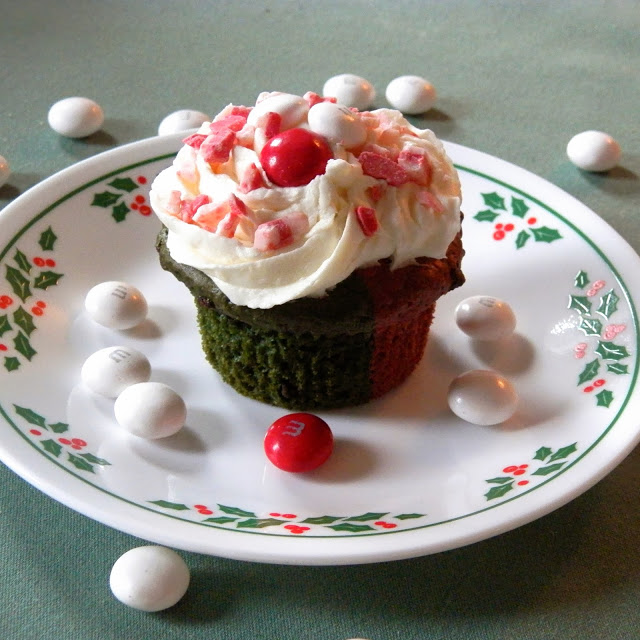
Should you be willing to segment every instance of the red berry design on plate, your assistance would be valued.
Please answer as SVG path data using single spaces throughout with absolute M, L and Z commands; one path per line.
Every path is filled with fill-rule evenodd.
M 275 421 L 268 429 L 264 441 L 264 449 L 268 459 L 277 467 L 282 470 L 292 472 L 301 472 L 310 471 L 318 467 L 328 459 L 333 449 L 333 436 L 330 428 L 326 422 L 313 414 L 305 413 L 292 413 L 284 416 Z
M 5 309 L 12 305 L 13 304 L 13 300 L 10 296 L 6 295 L 2 295 L 1 297 L 0 295 L 0 309 Z
M 143 176 L 138 176 L 137 179 L 136 179 L 139 184 L 146 184 L 147 182 L 147 178 Z
M 306 129 L 293 128 L 276 135 L 265 144 L 260 154 L 260 161 L 265 172 L 270 180 L 277 185 L 283 187 L 292 187 L 305 185 L 312 181 L 315 177 L 324 173 L 328 161 L 333 158 L 333 154 L 325 138 Z
M 292 524 L 288 524 L 290 525 L 284 525 L 284 528 L 295 534 L 301 534 L 310 529 L 309 527 Z
M 537 219 L 535 217 L 531 217 L 527 220 L 527 224 L 532 225 L 536 224 L 537 223 Z
M 45 266 L 45 261 L 43 258 L 39 257 L 34 257 L 33 260 L 33 262 L 36 266 L 41 267 Z
M 498 241 L 504 239 L 505 237 L 505 232 L 502 230 L 498 230 L 494 232 L 493 237 L 494 239 Z

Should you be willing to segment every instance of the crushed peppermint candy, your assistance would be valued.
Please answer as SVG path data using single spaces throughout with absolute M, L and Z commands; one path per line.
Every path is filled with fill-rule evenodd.
M 375 234 L 379 227 L 375 209 L 363 206 L 358 206 L 355 210 L 355 214 L 358 222 L 363 233 L 366 237 L 370 237 Z

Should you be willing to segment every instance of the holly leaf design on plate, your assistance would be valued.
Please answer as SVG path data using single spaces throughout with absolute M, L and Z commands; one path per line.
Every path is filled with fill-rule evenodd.
M 27 337 L 20 331 L 17 335 L 13 340 L 15 349 L 21 354 L 29 361 L 37 354 L 36 350 L 32 347 Z
M 551 462 L 568 457 L 568 456 L 577 451 L 577 443 L 573 443 L 573 444 L 563 447 L 559 449 L 549 458 L 549 462 Z
M 52 271 L 44 271 L 39 274 L 34 280 L 34 287 L 40 289 L 46 290 L 48 287 L 56 285 L 63 276 L 63 274 L 56 273 Z
M 607 363 L 607 371 L 619 375 L 628 374 L 628 365 L 619 363 L 618 361 L 613 363 Z
M 616 294 L 613 289 L 612 289 L 601 298 L 600 304 L 597 310 L 600 313 L 608 319 L 617 309 L 617 305 L 619 301 L 619 298 Z
M 376 513 L 372 512 L 368 512 L 358 516 L 344 518 L 345 521 L 356 522 L 365 522 L 373 520 L 379 520 L 390 513 L 388 512 Z
M 39 414 L 28 408 L 22 407 L 14 404 L 14 408 L 17 414 L 20 416 L 30 424 L 46 429 L 47 427 L 45 418 Z
M 560 462 L 540 468 L 530 474 L 533 475 L 545 476 L 560 470 L 564 466 L 565 462 Z
M 57 237 L 50 225 L 40 236 L 39 242 L 38 242 L 43 251 L 53 251 L 54 247 Z
M 226 524 L 234 522 L 238 519 L 233 517 L 227 516 L 220 516 L 216 517 L 211 517 L 202 521 L 206 522 L 218 524 Z
M 15 357 L 5 357 L 4 361 L 4 365 L 5 369 L 9 372 L 17 370 L 20 366 L 20 361 Z
M 598 346 L 595 350 L 604 360 L 620 360 L 629 356 L 630 355 L 626 348 L 626 347 L 607 341 L 599 341 Z
M 538 242 L 550 243 L 562 238 L 561 234 L 556 229 L 552 229 L 548 227 L 544 226 L 543 227 L 533 228 L 531 230 L 535 241 Z
M 98 457 L 93 454 L 89 453 L 79 454 L 79 455 L 90 463 L 95 464 L 102 466 L 110 466 L 111 463 L 104 459 Z
M 603 390 L 596 394 L 597 402 L 597 406 L 602 406 L 608 408 L 611 404 L 613 402 L 614 396 L 612 392 L 604 388 Z
M 498 484 L 500 485 L 505 484 L 509 482 L 513 482 L 513 478 L 509 476 L 503 476 L 501 477 L 495 477 L 490 479 L 484 480 L 488 483 L 493 484 Z
M 14 321 L 24 332 L 28 337 L 36 328 L 35 324 L 33 320 L 33 316 L 26 311 L 21 305 L 14 313 L 13 316 Z
M 406 514 L 400 514 L 395 516 L 395 519 L 401 520 L 416 519 L 421 518 L 426 516 L 426 514 L 413 513 L 410 513 Z
M 123 202 L 122 202 L 112 208 L 112 216 L 116 222 L 121 222 L 125 219 L 130 210 L 128 206 Z
M 474 215 L 474 219 L 475 219 L 481 222 L 493 222 L 500 214 L 490 210 L 483 210 Z
M 31 269 L 31 263 L 23 252 L 16 248 L 16 252 L 14 256 L 14 260 L 18 266 L 21 270 L 28 274 Z
M 583 370 L 579 375 L 577 384 L 580 385 L 594 378 L 597 374 L 600 368 L 600 362 L 597 358 L 592 361 L 586 364 Z
M 583 290 L 590 281 L 586 272 L 582 270 L 576 275 L 574 282 L 574 286 Z
M 325 515 L 326 516 L 322 516 L 314 517 L 307 518 L 301 522 L 302 524 L 325 525 L 332 524 L 332 523 L 342 519 L 342 517 L 338 517 Z
M 368 531 L 375 531 L 375 529 L 369 525 L 363 524 L 362 525 L 346 522 L 327 526 L 331 529 L 335 531 L 341 532 L 358 533 Z
M 6 332 L 11 330 L 12 328 L 7 315 L 4 315 L 0 316 L 0 336 L 1 336 Z
M 41 441 L 41 444 L 45 451 L 55 456 L 55 457 L 59 457 L 63 449 L 62 446 L 53 440 L 52 439 Z
M 219 510 L 228 515 L 233 515 L 241 517 L 252 518 L 257 518 L 256 514 L 252 512 L 229 506 L 218 504 Z
M 512 214 L 520 218 L 524 218 L 524 217 L 529 210 L 529 207 L 524 200 L 518 198 L 512 197 L 511 202 Z
M 24 302 L 31 296 L 30 281 L 17 269 L 6 264 L 6 278 L 16 295 Z
M 236 523 L 236 528 L 265 528 L 271 526 L 277 526 L 288 521 L 276 518 L 250 518 Z
M 69 428 L 69 425 L 65 423 L 59 422 L 57 423 L 49 424 L 48 427 L 51 431 L 58 434 L 67 432 Z
M 489 500 L 496 499 L 502 497 L 506 494 L 513 489 L 513 481 L 501 485 L 492 487 L 486 494 L 484 494 L 488 501 Z
M 81 457 L 73 454 L 69 452 L 68 457 L 69 460 L 78 470 L 85 471 L 92 473 L 95 473 L 94 468 L 88 461 Z
M 125 177 L 127 178 L 117 178 L 107 184 L 115 189 L 116 189 L 128 192 L 131 192 L 138 188 L 138 186 L 131 178 Z
M 592 318 L 583 318 L 579 327 L 586 335 L 593 336 L 599 336 L 602 330 L 602 324 L 599 320 Z
M 178 511 L 189 510 L 189 507 L 185 505 L 180 503 L 176 503 L 163 500 L 158 500 L 156 501 L 150 501 L 151 504 L 154 504 L 162 508 L 175 510 Z
M 592 304 L 590 300 L 585 296 L 579 296 L 571 295 L 570 298 L 569 309 L 573 309 L 577 311 L 582 315 L 589 314 L 591 309 Z
M 524 247 L 526 243 L 530 238 L 531 237 L 529 233 L 523 230 L 518 233 L 515 243 L 517 249 Z
M 536 460 L 544 460 L 552 453 L 552 449 L 548 447 L 540 447 L 536 452 L 533 459 Z
M 107 208 L 113 205 L 121 198 L 122 194 L 118 193 L 114 193 L 109 191 L 105 191 L 95 194 L 91 203 L 92 206 L 98 206 L 103 208 Z
M 485 204 L 493 209 L 504 210 L 506 211 L 506 207 L 503 198 L 499 194 L 495 192 L 489 193 L 483 193 L 481 194 Z

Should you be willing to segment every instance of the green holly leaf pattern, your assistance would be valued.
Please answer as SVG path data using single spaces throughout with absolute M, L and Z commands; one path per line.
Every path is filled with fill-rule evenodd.
M 608 319 L 617 309 L 617 305 L 619 301 L 619 297 L 615 293 L 613 289 L 612 289 L 601 298 L 601 302 L 597 310 L 600 313 Z
M 395 516 L 395 519 L 401 520 L 416 519 L 421 518 L 426 516 L 426 514 L 413 513 L 410 513 L 406 514 L 400 514 Z
M 55 441 L 50 439 L 48 440 L 41 441 L 41 444 L 44 450 L 56 457 L 59 457 L 63 449 L 61 445 Z
M 485 204 L 493 209 L 502 210 L 506 211 L 506 207 L 503 199 L 500 195 L 495 192 L 490 193 L 485 193 L 481 194 Z
M 18 266 L 21 270 L 28 274 L 31 269 L 31 264 L 25 254 L 18 249 L 17 248 L 14 256 L 14 260 Z
M 511 482 L 513 482 L 513 478 L 509 476 L 503 476 L 501 477 L 496 477 L 489 479 L 486 480 L 487 483 L 494 484 L 505 484 Z
M 103 208 L 107 208 L 115 204 L 120 198 L 123 195 L 119 193 L 115 193 L 108 191 L 103 192 L 94 194 L 93 199 L 91 203 L 92 206 L 98 206 Z
M 220 516 L 216 517 L 211 517 L 202 521 L 206 522 L 218 524 L 226 524 L 231 523 L 237 521 L 237 518 L 232 517 L 228 516 Z
M 492 222 L 500 215 L 494 211 L 488 210 L 483 210 L 474 215 L 474 219 L 475 219 L 481 222 Z
M 565 462 L 560 462 L 540 468 L 530 474 L 533 475 L 546 476 L 559 470 L 564 466 Z
M 6 278 L 16 295 L 24 302 L 31 296 L 30 281 L 17 269 L 6 264 Z
M 345 521 L 367 522 L 373 520 L 379 520 L 388 514 L 390 512 L 378 513 L 368 512 L 358 516 L 344 518 Z
M 526 242 L 531 238 L 530 234 L 523 230 L 518 233 L 515 243 L 517 249 L 520 249 L 525 246 Z
M 20 331 L 17 335 L 13 340 L 15 349 L 21 354 L 28 360 L 30 361 L 37 352 L 33 348 L 30 343 L 27 337 Z
M 58 434 L 67 432 L 69 428 L 69 425 L 65 423 L 59 422 L 57 423 L 49 424 L 48 427 L 51 431 Z
M 578 386 L 583 384 L 589 380 L 593 379 L 597 374 L 600 368 L 600 362 L 597 358 L 592 361 L 586 364 L 584 370 L 579 374 L 578 381 Z
M 342 519 L 342 517 L 326 516 L 312 517 L 306 519 L 301 522 L 304 524 L 323 525 L 327 525 Z
M 628 365 L 619 363 L 617 361 L 613 363 L 607 363 L 607 371 L 619 375 L 628 374 Z
M 6 332 L 11 330 L 12 328 L 7 315 L 4 315 L 0 316 L 0 336 L 1 336 Z
M 15 357 L 5 357 L 4 362 L 4 366 L 7 371 L 10 372 L 17 370 L 20 366 L 20 361 Z
M 543 226 L 544 227 L 532 228 L 531 230 L 535 241 L 538 242 L 550 243 L 562 238 L 561 234 L 557 230 L 553 229 Z
M 513 489 L 513 481 L 509 482 L 511 483 L 506 483 L 499 486 L 495 486 L 490 489 L 486 494 L 484 494 L 488 501 L 489 500 L 496 499 L 502 497 L 506 494 Z
M 583 290 L 590 281 L 586 272 L 582 270 L 576 275 L 574 282 L 574 286 Z
M 40 235 L 39 244 L 43 251 L 53 251 L 54 247 L 57 237 L 50 226 L 44 232 Z
M 46 421 L 44 417 L 30 409 L 14 404 L 14 408 L 16 413 L 30 424 L 46 429 Z
M 150 501 L 150 503 L 158 506 L 165 509 L 169 509 L 179 511 L 189 510 L 190 508 L 184 504 L 171 502 L 163 500 L 159 500 L 155 501 Z
M 219 510 L 228 515 L 233 515 L 241 517 L 250 518 L 257 518 L 256 514 L 252 512 L 229 506 L 218 504 Z
M 511 203 L 512 214 L 520 218 L 524 218 L 526 214 L 529 210 L 529 206 L 525 202 L 524 200 L 513 197 L 512 196 Z
M 95 473 L 94 468 L 88 461 L 81 457 L 70 453 L 68 455 L 68 459 L 78 470 L 85 471 L 92 473 Z
M 13 314 L 13 318 L 15 322 L 24 332 L 28 337 L 36 328 L 32 315 L 27 312 L 21 305 Z
M 117 178 L 107 184 L 115 189 L 116 189 L 128 192 L 131 192 L 138 188 L 138 185 L 130 178 L 127 177 L 123 178 Z
M 125 219 L 130 210 L 128 206 L 123 202 L 122 202 L 112 208 L 112 216 L 116 222 L 121 222 Z
M 602 330 L 602 324 L 599 320 L 591 318 L 583 318 L 579 327 L 586 335 L 595 336 L 599 336 Z
M 598 346 L 595 350 L 604 360 L 620 360 L 629 356 L 630 354 L 624 346 L 614 344 L 613 342 L 605 341 L 599 341 Z
M 102 466 L 110 466 L 110 463 L 106 460 L 98 457 L 93 454 L 89 453 L 82 454 L 78 454 L 89 463 L 96 464 Z
M 549 458 L 549 462 L 553 462 L 567 457 L 577 451 L 577 443 L 573 443 L 573 444 L 563 447 L 559 449 Z
M 579 296 L 571 295 L 570 298 L 569 309 L 573 309 L 577 311 L 582 315 L 590 314 L 592 303 L 588 298 L 584 296 Z
M 548 447 L 540 447 L 536 452 L 533 459 L 536 460 L 544 460 L 552 453 L 552 449 Z
M 368 531 L 375 531 L 374 527 L 364 524 L 360 525 L 352 523 L 346 522 L 327 526 L 331 529 L 335 531 L 341 532 L 358 533 Z
M 265 528 L 271 526 L 277 526 L 288 521 L 276 518 L 250 518 L 236 523 L 236 527 L 241 528 L 245 528 L 258 529 Z
M 612 392 L 604 388 L 603 390 L 596 394 L 597 402 L 597 406 L 600 406 L 608 408 L 611 404 L 613 402 L 614 396 Z
M 52 271 L 44 271 L 37 276 L 34 280 L 34 287 L 40 289 L 46 290 L 48 287 L 56 285 L 63 276 L 63 274 L 56 273 Z

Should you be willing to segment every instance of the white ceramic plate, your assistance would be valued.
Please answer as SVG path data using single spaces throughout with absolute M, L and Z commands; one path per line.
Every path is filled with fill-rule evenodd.
M 158 266 L 153 242 L 159 225 L 148 209 L 148 186 L 179 146 L 178 136 L 134 143 L 82 162 L 41 183 L 7 207 L 0 216 L 0 458 L 19 475 L 60 502 L 106 524 L 153 542 L 193 551 L 253 561 L 300 564 L 341 564 L 391 560 L 438 552 L 484 539 L 536 519 L 579 495 L 615 467 L 639 440 L 638 319 L 633 299 L 640 294 L 640 260 L 633 250 L 593 212 L 551 184 L 506 162 L 451 143 L 447 148 L 460 170 L 464 192 L 465 286 L 440 300 L 426 355 L 417 372 L 400 388 L 366 407 L 322 413 L 337 437 L 334 455 L 323 467 L 309 474 L 286 474 L 269 465 L 264 456 L 261 441 L 270 422 L 287 412 L 237 396 L 206 363 L 200 351 L 193 304 L 186 289 Z M 168 383 L 183 395 L 189 408 L 187 428 L 167 440 L 148 442 L 122 432 L 113 419 L 113 402 L 92 395 L 78 383 L 83 360 L 99 348 L 119 344 L 134 346 L 148 355 L 153 367 L 152 379 Z M 449 412 L 444 394 L 451 379 L 471 368 L 492 368 L 509 377 L 520 391 L 521 407 L 512 420 L 494 428 L 463 423 Z M 91 286 L 105 280 L 127 280 L 142 289 L 151 305 L 149 319 L 137 329 L 119 333 L 93 324 L 83 312 L 84 296 Z M 499 345 L 474 344 L 454 326 L 453 312 L 460 299 L 482 293 L 508 300 L 518 316 L 517 334 Z

